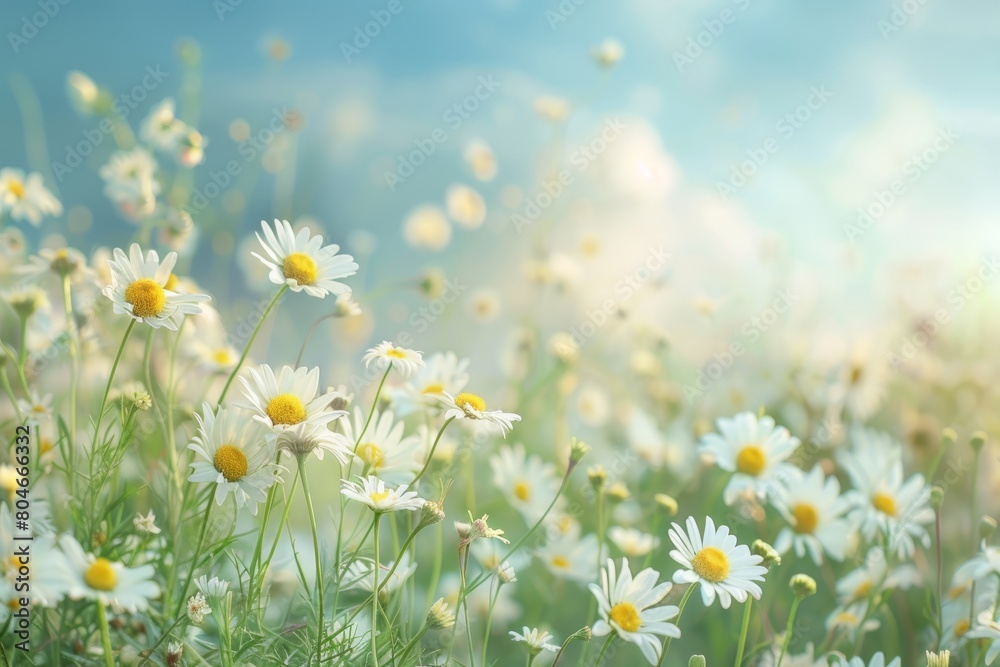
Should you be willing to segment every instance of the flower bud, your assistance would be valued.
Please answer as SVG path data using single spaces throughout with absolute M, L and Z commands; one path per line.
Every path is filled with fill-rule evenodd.
M 592 487 L 597 491 L 601 491 L 603 488 L 607 478 L 607 473 L 603 466 L 599 465 L 591 466 L 587 471 L 587 475 Z
M 761 564 L 768 569 L 775 567 L 781 564 L 781 556 L 775 551 L 771 545 L 757 538 L 752 544 L 751 549 L 752 553 L 759 556 L 763 559 Z
M 970 438 L 970 444 L 977 455 L 980 451 L 988 439 L 988 437 L 986 433 L 982 431 L 975 431 Z
M 804 599 L 816 593 L 817 587 L 817 583 L 811 576 L 804 574 L 795 574 L 790 581 L 790 586 L 796 596 L 800 599 Z
M 942 506 L 945 495 L 945 489 L 939 485 L 935 485 L 931 488 L 930 495 L 930 501 L 931 505 L 935 510 Z
M 692 655 L 688 663 L 688 667 L 706 667 L 706 658 L 702 655 Z
M 654 500 L 663 511 L 671 518 L 677 515 L 678 509 L 678 502 L 671 496 L 663 493 L 659 493 L 654 495 Z
M 573 437 L 570 447 L 570 466 L 571 468 L 578 464 L 590 450 L 590 447 L 585 443 Z
M 418 527 L 422 528 L 439 523 L 445 518 L 445 513 L 442 504 L 438 502 L 426 499 L 421 509 L 420 521 Z
M 455 624 L 455 615 L 450 610 L 448 605 L 443 598 L 439 598 L 431 607 L 426 617 L 426 623 L 430 629 L 446 629 Z
M 609 499 L 616 502 L 621 502 L 629 498 L 631 494 L 626 485 L 622 482 L 615 482 L 608 487 L 607 494 Z
M 950 651 L 944 650 L 937 653 L 926 651 L 926 655 L 927 667 L 949 667 L 950 657 Z
M 142 391 L 137 391 L 132 394 L 131 399 L 135 408 L 141 411 L 148 411 L 152 406 L 152 399 L 149 393 Z

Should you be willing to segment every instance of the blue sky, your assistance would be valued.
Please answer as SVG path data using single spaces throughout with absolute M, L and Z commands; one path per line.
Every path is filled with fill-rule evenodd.
M 1000 6 L 982 1 L 913 0 L 900 28 L 888 33 L 878 23 L 892 18 L 894 4 L 885 0 L 809 3 L 770 0 L 686 2 L 655 0 L 536 2 L 505 0 L 477 3 L 399 1 L 400 13 L 348 64 L 340 45 L 391 3 L 243 2 L 222 13 L 223 2 L 194 1 L 90 4 L 71 0 L 14 54 L 8 33 L 21 31 L 24 18 L 40 11 L 38 2 L 6 2 L 0 12 L 7 38 L 0 70 L 25 74 L 41 101 L 51 154 L 56 155 L 88 125 L 69 108 L 64 91 L 65 72 L 78 68 L 115 92 L 136 84 L 148 64 L 177 72 L 173 48 L 181 36 L 196 40 L 204 52 L 200 127 L 211 143 L 201 178 L 233 156 L 225 129 L 235 116 L 257 125 L 283 104 L 304 109 L 308 120 L 299 173 L 304 185 L 295 211 L 321 217 L 331 229 L 396 231 L 405 212 L 462 175 L 458 158 L 462 139 L 482 135 L 496 147 L 504 181 L 530 185 L 535 158 L 549 131 L 532 117 L 531 102 L 538 94 L 557 94 L 580 105 L 566 132 L 582 134 L 604 114 L 624 113 L 644 117 L 655 127 L 688 188 L 715 192 L 734 166 L 775 133 L 776 122 L 807 100 L 813 86 L 825 86 L 834 94 L 794 135 L 783 140 L 751 186 L 741 188 L 734 199 L 760 227 L 774 230 L 803 257 L 819 256 L 818 246 L 844 243 L 842 226 L 942 128 L 955 127 L 962 140 L 923 177 L 897 212 L 935 244 L 945 242 L 967 250 L 998 235 L 984 222 L 995 215 L 1000 89 L 993 85 L 1000 56 Z M 439 124 L 442 111 L 468 93 L 482 75 L 493 75 L 505 84 L 409 183 L 390 195 L 372 174 Z M 25 165 L 20 116 L 8 89 L 0 90 L 1 152 L 4 164 Z M 610 77 L 602 77 L 586 56 L 591 48 L 608 36 L 623 42 L 627 55 Z M 330 135 L 330 115 L 350 104 L 370 121 L 365 135 L 351 138 Z M 95 173 L 70 176 L 62 196 L 101 210 Z M 912 235 L 866 237 L 865 252 L 895 253 Z M 267 60 L 262 44 L 273 36 L 289 42 L 291 58 L 280 66 Z M 700 55 L 679 72 L 673 55 L 684 50 L 690 38 L 710 43 Z M 179 95 L 180 76 L 172 76 L 153 95 Z M 704 30 L 726 12 L 732 20 L 710 40 Z M 561 5 L 576 8 L 564 21 L 552 22 Z M 149 101 L 135 112 L 139 121 Z

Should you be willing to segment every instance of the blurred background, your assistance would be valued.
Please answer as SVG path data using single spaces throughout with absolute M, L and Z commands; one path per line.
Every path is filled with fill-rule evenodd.
M 921 0 L 807 4 L 761 0 L 699 2 L 562 0 L 536 3 L 504 0 L 470 4 L 397 0 L 344 4 L 298 2 L 279 6 L 233 0 L 125 3 L 94 7 L 54 1 L 6 3 L 0 11 L 9 41 L 4 51 L 0 146 L 3 164 L 40 172 L 66 212 L 25 231 L 30 245 L 70 243 L 86 252 L 150 234 L 150 227 L 125 216 L 103 195 L 99 170 L 119 143 L 98 131 L 100 117 L 78 113 L 67 94 L 67 75 L 82 71 L 115 101 L 115 116 L 135 128 L 166 97 L 205 140 L 202 162 L 189 168 L 158 154 L 166 201 L 194 222 L 176 245 L 183 269 L 213 294 L 220 309 L 235 319 L 270 289 L 251 255 L 261 220 L 280 217 L 318 230 L 356 256 L 362 269 L 352 284 L 364 315 L 325 322 L 304 358 L 346 376 L 356 367 L 355 354 L 371 342 L 409 333 L 417 350 L 449 349 L 474 358 L 474 370 L 511 375 L 504 351 L 523 343 L 528 321 L 540 348 L 566 334 L 625 363 L 636 332 L 649 332 L 672 349 L 669 373 L 678 394 L 736 341 L 756 351 L 739 362 L 756 369 L 731 373 L 691 399 L 703 415 L 768 401 L 767 388 L 751 379 L 777 365 L 764 359 L 764 345 L 833 373 L 864 366 L 885 377 L 892 360 L 943 309 L 948 323 L 917 347 L 916 364 L 954 339 L 966 355 L 994 328 L 995 286 L 982 274 L 982 289 L 955 297 L 997 248 L 999 91 L 994 85 L 1000 8 L 994 3 Z M 579 329 L 609 297 L 629 319 L 627 344 L 609 327 L 592 337 Z M 293 299 L 270 336 L 296 335 L 321 312 L 306 299 Z M 671 258 L 626 292 L 615 287 L 643 266 L 655 248 Z M 419 314 L 448 284 L 458 293 L 429 318 Z M 794 305 L 772 320 L 766 311 L 785 289 Z M 79 168 L 65 169 L 81 142 L 94 144 Z M 546 200 L 562 170 L 570 177 L 558 195 Z

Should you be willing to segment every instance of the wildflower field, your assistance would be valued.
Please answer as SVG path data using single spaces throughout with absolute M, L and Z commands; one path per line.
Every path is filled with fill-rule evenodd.
M 400 1 L 338 9 L 305 1 L 295 15 L 232 0 L 111 10 L 46 0 L 2 10 L 7 33 L 0 147 L 0 659 L 5 665 L 466 666 L 980 667 L 1000 656 L 1000 497 L 997 275 L 995 110 L 914 75 L 914 58 L 927 51 L 968 72 L 957 43 L 996 40 L 978 21 L 931 3 L 853 3 L 831 10 L 739 1 L 699 9 L 635 0 L 613 8 L 567 0 L 537 6 L 506 0 L 450 9 Z M 795 63 L 788 24 L 815 49 Z M 83 53 L 80 34 L 118 52 Z

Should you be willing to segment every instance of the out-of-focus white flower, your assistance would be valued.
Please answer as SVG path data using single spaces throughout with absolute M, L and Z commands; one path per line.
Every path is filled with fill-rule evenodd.
M 415 248 L 439 251 L 445 248 L 449 244 L 451 237 L 451 227 L 444 213 L 436 206 L 424 205 L 416 208 L 409 213 L 403 222 L 403 234 L 406 241 Z
M 485 141 L 479 140 L 475 140 L 468 143 L 463 152 L 463 156 L 477 180 L 487 182 L 493 180 L 497 173 L 497 164 L 496 157 L 491 147 Z
M 37 173 L 31 173 L 26 176 L 22 170 L 13 168 L 2 168 L 0 172 L 0 215 L 8 215 L 14 220 L 25 220 L 35 227 L 40 225 L 43 216 L 57 216 L 62 214 L 63 208 L 58 199 L 44 186 L 41 175 Z
M 612 39 L 607 39 L 597 46 L 592 52 L 593 57 L 598 64 L 605 67 L 610 67 L 615 65 L 624 55 L 624 47 L 619 41 Z
M 446 193 L 446 206 L 449 217 L 461 226 L 472 229 L 477 228 L 484 222 L 487 213 L 486 204 L 483 198 L 478 192 L 463 184 L 456 184 L 449 187 Z

